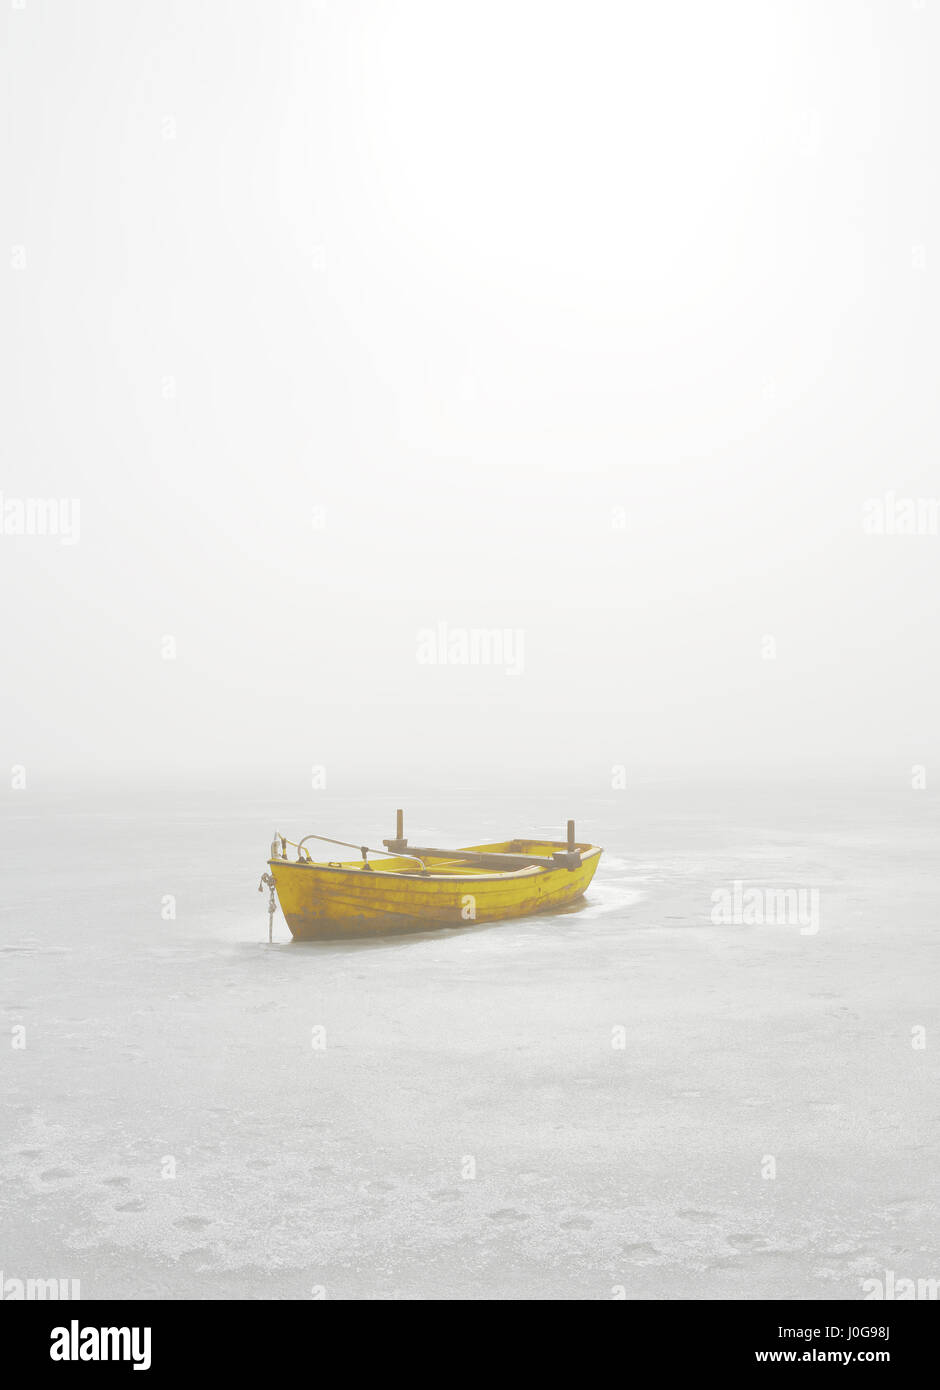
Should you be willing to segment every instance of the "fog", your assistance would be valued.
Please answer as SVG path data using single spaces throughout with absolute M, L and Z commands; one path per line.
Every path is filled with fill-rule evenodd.
M 3 591 L 2 759 L 41 786 L 81 772 L 278 768 L 306 785 L 318 765 L 335 788 L 378 767 L 468 778 L 502 772 L 611 777 L 611 768 L 880 771 L 904 784 L 937 756 L 937 378 L 936 9 L 888 3 L 508 3 L 136 4 L 25 0 L 2 14 L 6 97 L 3 329 L 0 579 Z

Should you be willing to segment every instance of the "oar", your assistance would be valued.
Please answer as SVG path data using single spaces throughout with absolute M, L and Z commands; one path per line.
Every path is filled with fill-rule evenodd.
M 575 843 L 575 823 L 570 819 L 567 824 L 567 850 L 556 851 L 551 857 L 509 853 L 421 847 L 411 848 L 410 852 L 425 860 L 429 858 L 448 859 L 497 870 L 507 870 L 533 866 L 552 868 L 564 867 L 572 870 L 581 866 L 581 857 Z M 390 853 L 404 854 L 408 848 L 408 842 L 403 835 L 403 813 L 400 808 L 396 813 L 396 834 L 394 838 L 384 839 L 383 843 Z
M 558 867 L 554 859 L 543 856 L 442 848 L 420 847 L 411 851 L 426 861 L 432 858 L 458 861 L 489 868 L 500 869 L 520 868 L 529 866 Z M 433 865 L 429 865 L 429 872 L 433 872 Z

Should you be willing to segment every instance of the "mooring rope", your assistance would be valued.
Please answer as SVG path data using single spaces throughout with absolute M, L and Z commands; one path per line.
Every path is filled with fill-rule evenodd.
M 269 921 L 269 945 L 273 940 L 273 921 L 276 910 L 276 904 L 275 891 L 276 885 L 274 877 L 268 873 L 264 873 L 259 882 L 258 891 L 261 893 L 266 885 L 269 890 L 269 903 L 268 907 Z

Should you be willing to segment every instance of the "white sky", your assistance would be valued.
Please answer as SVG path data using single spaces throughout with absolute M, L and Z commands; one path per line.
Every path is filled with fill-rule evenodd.
M 841 0 L 689 3 L 282 3 L 31 0 L 2 14 L 5 96 L 3 333 L 1 490 L 5 498 L 79 498 L 80 543 L 0 534 L 4 669 L 0 699 L 0 758 L 52 779 L 64 769 L 325 766 L 336 774 L 373 765 L 542 768 L 826 766 L 896 773 L 937 759 L 939 536 L 870 536 L 861 525 L 867 498 L 940 496 L 938 457 L 937 6 Z M 436 626 L 523 630 L 525 670 L 418 663 L 416 633 Z

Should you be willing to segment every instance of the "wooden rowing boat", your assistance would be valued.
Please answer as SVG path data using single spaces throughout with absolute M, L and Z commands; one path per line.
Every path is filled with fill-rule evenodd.
M 569 821 L 567 841 L 521 839 L 450 849 L 409 846 L 403 837 L 402 812 L 397 813 L 397 836 L 384 842 L 384 851 L 360 847 L 358 859 L 315 861 L 306 848 L 306 841 L 316 838 L 336 845 L 347 843 L 309 835 L 296 844 L 276 833 L 261 888 L 267 885 L 271 892 L 270 911 L 273 917 L 275 892 L 294 939 L 338 938 L 467 926 L 550 911 L 572 903 L 584 893 L 594 875 L 602 852 L 601 848 L 574 840 L 574 823 Z M 368 861 L 370 853 L 384 856 L 376 863 Z M 288 856 L 289 844 L 298 852 L 295 859 Z

